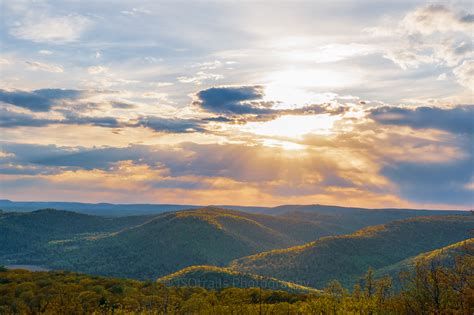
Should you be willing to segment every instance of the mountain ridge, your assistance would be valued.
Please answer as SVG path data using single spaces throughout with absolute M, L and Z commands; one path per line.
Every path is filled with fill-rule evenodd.
M 239 271 L 274 277 L 286 281 L 298 282 L 303 278 L 309 280 L 309 286 L 316 287 L 324 287 L 329 280 L 328 275 L 336 276 L 345 285 L 349 287 L 354 284 L 357 280 L 369 267 L 378 268 L 397 262 L 425 251 L 432 250 L 469 238 L 474 228 L 474 218 L 466 216 L 434 216 L 432 217 L 419 217 L 396 221 L 382 225 L 368 227 L 351 234 L 345 235 L 323 237 L 315 241 L 303 245 L 264 252 L 234 260 L 229 264 L 229 268 Z

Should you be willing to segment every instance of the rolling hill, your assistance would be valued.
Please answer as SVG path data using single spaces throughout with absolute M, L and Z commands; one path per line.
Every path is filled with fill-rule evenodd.
M 470 255 L 474 260 L 474 238 L 470 238 L 441 248 L 426 252 L 420 254 L 403 260 L 394 264 L 376 270 L 375 275 L 376 277 L 389 276 L 396 279 L 397 275 L 402 271 L 413 271 L 418 263 L 434 262 L 443 266 L 450 266 L 454 265 L 455 257 L 466 255 Z
M 228 287 L 247 288 L 251 288 L 255 287 L 264 289 L 281 290 L 293 293 L 320 293 L 318 290 L 293 283 L 283 281 L 273 278 L 249 274 L 240 273 L 227 268 L 211 266 L 191 266 L 174 273 L 160 278 L 156 281 L 170 286 L 185 287 L 202 287 L 209 290 L 223 289 Z
M 382 225 L 369 227 L 348 235 L 325 237 L 305 245 L 279 250 L 274 250 L 235 260 L 230 264 L 230 268 L 237 271 L 274 277 L 279 279 L 298 283 L 302 280 L 308 280 L 308 286 L 319 288 L 324 287 L 331 279 L 339 279 L 346 287 L 350 287 L 371 267 L 376 269 L 391 265 L 410 257 L 470 238 L 474 227 L 474 218 L 470 216 L 434 216 L 430 217 L 420 217 L 397 221 Z
M 375 228 L 392 232 L 370 233 L 372 227 L 349 236 L 344 234 L 352 233 L 361 225 L 376 222 L 385 222 L 401 216 L 418 216 L 418 211 L 395 210 L 393 215 L 390 210 L 384 218 L 382 211 L 362 209 L 343 208 L 333 213 L 329 209 L 321 210 L 321 206 L 313 207 L 302 206 L 297 209 L 292 207 L 280 208 L 274 216 L 212 207 L 169 212 L 156 215 L 121 217 L 102 217 L 66 211 L 48 209 L 24 213 L 0 213 L 0 264 L 10 265 L 15 264 L 36 265 L 52 269 L 62 269 L 111 276 L 152 280 L 194 265 L 204 265 L 225 266 L 235 259 L 245 273 L 253 273 L 299 283 L 312 274 L 311 267 L 313 258 L 322 270 L 334 271 L 339 262 L 348 259 L 347 266 L 356 265 L 365 272 L 368 265 L 381 268 L 426 251 L 441 247 L 460 240 L 455 234 L 460 232 L 458 219 L 448 224 L 445 217 L 435 216 L 431 219 L 409 219 L 397 224 L 404 226 L 427 221 L 426 234 L 415 236 L 425 240 L 424 246 L 415 247 L 405 256 L 389 259 L 368 251 L 362 251 L 359 257 L 350 250 L 382 247 L 382 253 L 388 246 L 379 245 L 379 241 L 387 240 L 396 249 L 399 241 L 407 239 L 407 235 L 398 236 L 395 223 Z M 276 272 L 261 273 L 260 269 L 272 268 L 274 262 L 266 266 L 259 266 L 254 270 L 244 270 L 248 267 L 240 258 L 274 250 L 286 249 L 281 252 L 302 253 L 301 257 L 291 254 L 289 261 L 298 268 L 293 271 L 286 272 L 276 268 Z M 341 270 L 326 277 L 352 279 L 358 275 L 358 271 L 346 270 L 343 263 Z M 454 228 L 458 231 L 437 236 L 428 229 L 437 228 L 434 222 L 439 222 L 444 229 Z M 310 254 L 312 246 L 323 254 L 319 260 Z M 365 224 L 358 217 L 366 218 L 372 215 L 374 219 L 367 219 Z M 464 216 L 465 222 L 472 222 L 470 216 Z M 326 245 L 328 253 L 319 248 Z M 325 282 L 317 280 L 315 286 Z M 292 277 L 293 273 L 304 278 Z M 282 268 L 291 268 L 282 263 Z M 266 253 L 258 257 L 268 257 Z
M 287 217 L 300 220 L 313 221 L 321 221 L 330 224 L 337 224 L 346 229 L 346 234 L 368 226 L 383 224 L 393 221 L 422 216 L 457 215 L 464 215 L 468 213 L 461 211 L 420 210 L 406 209 L 373 209 L 345 207 L 321 205 L 284 205 L 269 209 L 265 212 L 276 216 Z
M 50 257 L 41 264 L 54 268 L 65 269 L 97 274 L 144 279 L 155 279 L 192 265 L 209 265 L 224 266 L 234 259 L 272 249 L 288 247 L 327 235 L 337 234 L 340 228 L 315 222 L 308 222 L 222 209 L 211 207 L 199 209 L 167 213 L 157 216 L 143 224 L 117 232 L 101 238 L 82 240 L 70 243 L 65 249 L 61 243 L 50 248 Z
M 0 260 L 3 255 L 11 254 L 20 255 L 47 243 L 54 240 L 62 240 L 77 237 L 83 237 L 90 236 L 94 234 L 107 233 L 118 231 L 127 227 L 134 226 L 148 221 L 151 217 L 147 216 L 137 216 L 114 218 L 107 218 L 66 211 L 60 211 L 52 209 L 44 209 L 31 212 L 21 213 L 16 213 L 0 212 Z

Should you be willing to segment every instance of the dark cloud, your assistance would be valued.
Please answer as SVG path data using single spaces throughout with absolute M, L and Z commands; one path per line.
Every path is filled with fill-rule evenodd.
M 472 157 L 462 160 L 443 163 L 409 162 L 399 163 L 387 166 L 382 169 L 381 173 L 399 186 L 401 195 L 407 199 L 419 202 L 461 204 L 474 204 L 474 194 L 467 186 L 474 176 L 474 159 Z
M 25 113 L 14 112 L 4 108 L 0 108 L 0 127 L 3 128 L 32 127 L 42 127 L 54 124 L 84 125 L 88 125 L 112 128 L 120 127 L 121 125 L 114 117 L 92 117 L 80 116 L 71 112 L 64 112 L 65 119 L 58 120 L 54 119 L 35 118 L 35 117 L 29 114 Z
M 132 145 L 123 148 L 109 147 L 96 148 L 74 147 L 60 147 L 53 145 L 41 145 L 27 144 L 4 142 L 0 142 L 0 150 L 8 154 L 0 158 L 0 161 L 5 164 L 16 164 L 29 166 L 56 167 L 64 169 L 84 169 L 88 170 L 97 169 L 108 171 L 116 163 L 122 161 L 132 161 L 137 164 L 141 164 L 148 165 L 151 169 L 162 168 L 166 165 L 170 167 L 173 173 L 178 172 L 179 169 L 187 169 L 186 165 L 188 165 L 191 158 L 189 154 L 183 154 L 183 148 L 178 146 L 160 146 Z
M 123 123 L 112 117 L 100 117 L 81 116 L 73 112 L 62 111 L 65 119 L 57 120 L 36 118 L 29 114 L 10 111 L 0 107 L 0 128 L 35 127 L 43 127 L 55 124 L 82 125 L 97 126 L 107 128 L 134 127 L 141 126 L 149 128 L 157 132 L 176 133 L 205 132 L 204 126 L 208 123 L 207 119 L 202 120 L 196 119 L 173 119 L 151 116 L 141 118 L 135 123 Z
M 0 107 L 0 128 L 35 127 L 43 127 L 54 124 L 83 125 L 97 126 L 107 128 L 134 127 L 141 126 L 146 127 L 158 132 L 177 133 L 205 132 L 204 126 L 208 123 L 208 119 L 198 120 L 200 119 L 181 119 L 157 117 L 155 116 L 142 117 L 135 123 L 123 123 L 114 117 L 100 117 L 82 116 L 73 111 L 63 110 L 58 111 L 65 117 L 62 119 L 52 119 L 36 118 L 32 115 L 27 113 L 21 113 Z M 219 119 L 218 121 L 223 121 Z
M 104 147 L 106 148 L 60 147 L 52 145 L 40 145 L 9 143 L 1 143 L 1 150 L 9 154 L 0 159 L 1 163 L 34 167 L 56 167 L 62 169 L 111 170 L 114 164 L 121 161 L 131 161 L 137 164 L 147 165 L 152 169 L 167 169 L 167 175 L 172 177 L 187 176 L 224 177 L 244 182 L 258 183 L 287 177 L 296 182 L 305 181 L 301 178 L 316 173 L 323 173 L 328 179 L 336 164 L 317 156 L 314 161 L 301 161 L 291 159 L 282 164 L 282 158 L 275 149 L 261 146 L 248 146 L 236 144 L 198 144 L 190 142 L 172 146 L 157 146 L 133 145 L 123 148 Z M 294 172 L 297 168 L 300 172 Z
M 467 134 L 472 135 L 474 130 L 474 106 L 459 106 L 452 108 L 422 107 L 418 107 L 413 109 L 407 108 L 385 106 L 377 108 L 371 110 L 370 117 L 379 123 L 388 125 L 407 126 L 417 129 L 437 129 L 460 134 Z
M 134 126 L 141 126 L 146 127 L 158 132 L 175 133 L 183 133 L 202 132 L 206 131 L 204 127 L 205 123 L 204 121 L 197 119 L 187 119 L 165 118 L 153 116 L 148 116 L 146 117 L 141 117 L 139 120 Z
M 473 204 L 474 196 L 471 190 L 467 187 L 474 176 L 474 163 L 472 147 L 472 139 L 474 132 L 474 106 L 459 106 L 451 108 L 425 107 L 412 108 L 390 107 L 381 107 L 372 110 L 370 116 L 380 124 L 402 126 L 408 126 L 415 129 L 435 129 L 447 131 L 455 135 L 455 143 L 440 143 L 445 146 L 454 144 L 465 153 L 465 158 L 453 158 L 445 162 L 430 162 L 422 161 L 422 155 L 419 162 L 401 162 L 388 159 L 380 173 L 399 186 L 401 196 L 410 200 L 418 202 L 459 204 Z
M 220 122 L 232 122 L 235 120 L 222 116 L 216 116 L 218 117 L 213 117 L 203 118 L 203 121 Z
M 122 109 L 131 109 L 136 108 L 136 105 L 128 103 L 122 102 L 114 102 L 116 101 L 110 103 L 110 104 L 113 108 Z
M 65 116 L 65 120 L 58 121 L 57 123 L 65 124 L 86 125 L 90 125 L 109 128 L 117 128 L 122 126 L 120 122 L 116 118 L 112 117 L 96 117 L 80 116 L 74 113 L 66 113 Z
M 10 165 L 0 165 L 0 174 L 11 175 L 51 175 L 60 173 L 61 170 L 56 168 L 44 167 L 24 167 L 26 166 L 17 167 Z
M 264 95 L 262 86 L 240 86 L 236 87 L 215 87 L 200 91 L 196 94 L 197 100 L 193 103 L 206 111 L 218 114 L 227 115 L 264 114 L 268 114 L 273 111 L 270 109 L 271 103 L 263 102 L 262 98 Z
M 474 23 L 474 15 L 472 14 L 469 14 L 462 16 L 460 20 L 463 22 L 468 23 Z
M 37 174 L 51 174 L 68 170 L 101 170 L 113 173 L 117 162 L 130 161 L 138 165 L 145 165 L 167 177 L 157 181 L 150 180 L 146 185 L 156 188 L 207 189 L 210 182 L 204 182 L 198 178 L 227 178 L 248 185 L 257 185 L 264 191 L 281 196 L 291 196 L 311 194 L 323 192 L 329 187 L 355 188 L 380 193 L 386 192 L 384 188 L 369 184 L 353 182 L 347 176 L 348 169 L 341 169 L 336 162 L 319 154 L 311 158 L 298 159 L 281 156 L 278 149 L 259 146 L 248 146 L 236 144 L 198 144 L 189 142 L 171 146 L 157 146 L 133 145 L 122 148 L 105 147 L 101 148 L 67 147 L 59 147 L 52 145 L 42 145 L 7 143 L 1 143 L 0 148 L 5 153 L 0 159 L 0 173 L 32 175 Z M 470 157 L 463 160 L 454 160 L 449 162 L 439 163 L 385 161 L 381 174 L 399 186 L 401 197 L 422 203 L 472 204 L 472 192 L 467 188 L 473 176 L 473 159 Z M 363 171 L 355 169 L 350 171 L 353 176 L 360 178 L 367 176 Z M 191 176 L 190 181 L 182 179 L 186 176 Z
M 30 127 L 41 127 L 46 126 L 53 122 L 53 120 L 45 119 L 37 119 L 32 116 L 28 114 L 15 112 L 2 108 L 0 108 L 0 128 L 13 128 L 25 126 Z
M 202 120 L 209 121 L 243 124 L 247 122 L 261 122 L 273 120 L 284 115 L 308 115 L 327 114 L 336 115 L 344 113 L 348 108 L 340 104 L 336 106 L 329 104 L 315 104 L 307 105 L 303 107 L 287 109 L 278 109 L 272 108 L 279 102 L 266 101 L 262 100 L 264 95 L 262 86 L 233 86 L 229 87 L 215 87 L 200 91 L 196 95 L 197 99 L 192 103 L 207 112 L 219 115 L 220 116 L 205 118 Z
M 32 111 L 39 112 L 44 112 L 49 111 L 51 107 L 61 100 L 71 100 L 83 98 L 90 94 L 88 91 L 81 90 L 59 89 L 39 89 L 41 90 L 27 91 L 14 90 L 14 91 L 0 90 L 0 101 L 6 103 L 20 107 L 26 108 Z
M 136 146 L 131 147 L 126 150 L 119 148 L 112 148 L 90 149 L 79 147 L 70 148 L 60 147 L 53 145 L 39 145 L 12 143 L 2 143 L 1 146 L 2 151 L 12 154 L 1 158 L 0 159 L 3 163 L 54 167 L 67 168 L 77 168 L 90 170 L 93 169 L 100 169 L 107 170 L 114 162 L 129 160 L 137 161 L 144 158 L 151 153 L 146 147 Z

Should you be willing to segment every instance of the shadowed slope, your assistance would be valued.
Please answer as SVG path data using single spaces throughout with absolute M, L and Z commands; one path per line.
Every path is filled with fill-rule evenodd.
M 454 265 L 455 257 L 459 257 L 465 255 L 470 255 L 474 260 L 474 238 L 470 238 L 441 248 L 426 252 L 420 254 L 403 260 L 394 264 L 379 269 L 374 273 L 378 277 L 388 275 L 396 279 L 398 275 L 401 271 L 413 271 L 418 263 L 434 262 L 437 264 L 444 266 L 450 266 Z
M 317 222 L 307 222 L 256 214 L 251 214 L 211 207 L 201 209 L 173 212 L 160 215 L 143 224 L 97 239 L 82 240 L 64 249 L 60 243 L 51 251 L 56 260 L 42 261 L 41 265 L 57 268 L 97 274 L 144 279 L 154 279 L 192 265 L 209 265 L 224 266 L 234 259 L 277 248 L 283 248 L 303 243 L 321 236 L 337 233 L 338 229 L 331 231 L 332 226 L 327 227 Z
M 262 253 L 233 261 L 230 265 L 232 269 L 242 272 L 246 272 L 275 277 L 287 281 L 298 282 L 302 280 L 308 280 L 308 285 L 317 288 L 324 287 L 331 279 L 337 279 L 350 288 L 361 275 L 365 273 L 369 267 L 380 268 L 396 263 L 406 258 L 469 238 L 474 227 L 474 218 L 467 216 L 434 216 L 414 218 L 366 228 L 349 235 L 325 237 L 305 245 Z

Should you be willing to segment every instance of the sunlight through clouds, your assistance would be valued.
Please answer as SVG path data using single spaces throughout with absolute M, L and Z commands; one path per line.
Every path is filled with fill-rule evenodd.
M 43 194 L 61 194 L 68 200 L 137 202 L 137 198 L 152 202 L 229 203 L 237 193 L 243 204 L 328 203 L 361 206 L 418 206 L 468 208 L 472 206 L 473 151 L 472 98 L 473 55 L 472 48 L 472 7 L 469 2 L 432 3 L 413 1 L 350 4 L 330 1 L 312 2 L 240 2 L 184 2 L 177 5 L 160 1 L 116 2 L 112 6 L 96 1 L 7 1 L 2 2 L 3 13 L 0 60 L 2 78 L 0 85 L 0 175 L 6 186 L 0 193 L 1 198 L 21 198 L 25 193 L 39 200 Z M 124 178 L 127 182 L 126 189 L 119 187 Z

